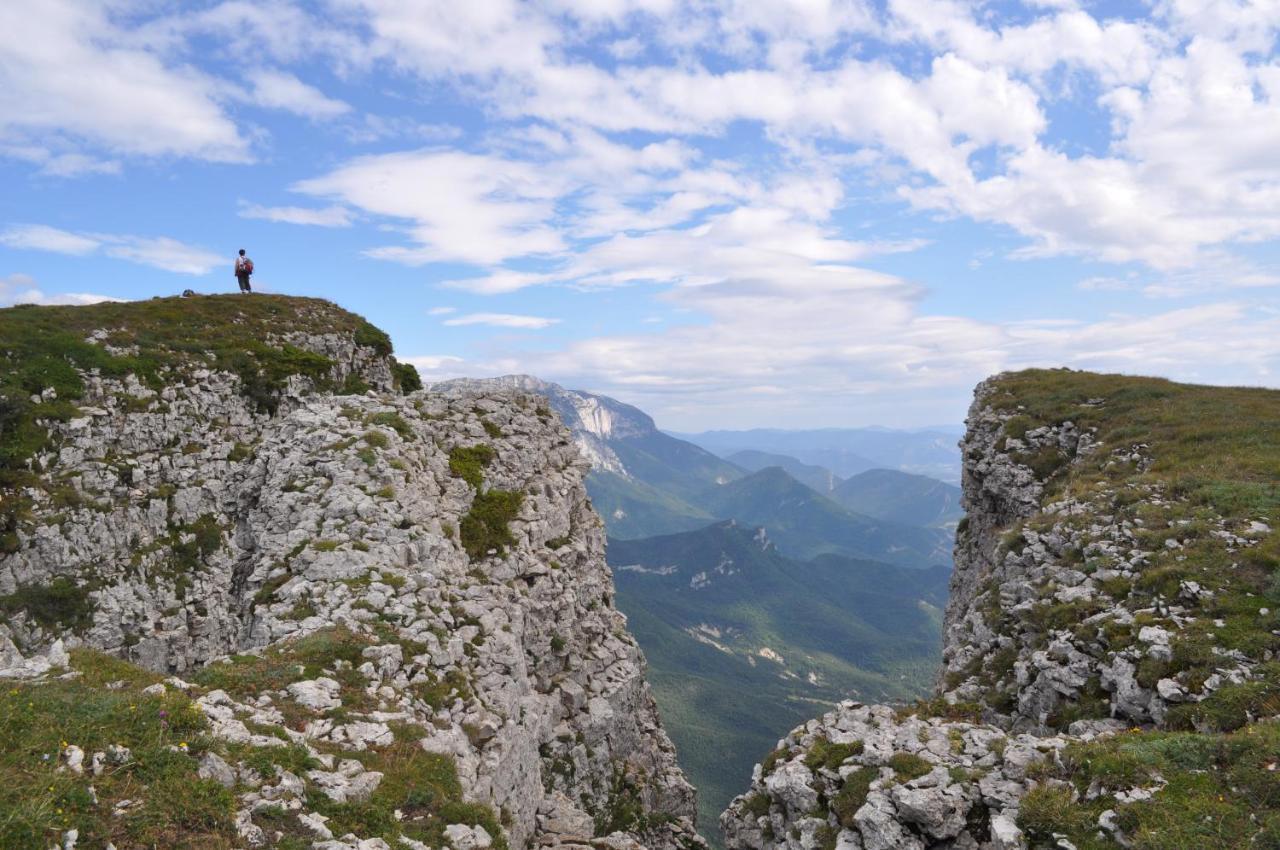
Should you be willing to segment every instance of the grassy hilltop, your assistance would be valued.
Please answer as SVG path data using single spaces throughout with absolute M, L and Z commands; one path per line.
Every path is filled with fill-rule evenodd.
M 1048 481 L 1043 504 L 1071 498 L 1135 526 L 1139 546 L 1152 554 L 1135 578 L 1114 578 L 1102 583 L 1105 594 L 1134 613 L 1130 627 L 1108 620 L 1100 631 L 1106 654 L 1132 646 L 1143 625 L 1160 625 L 1173 631 L 1170 658 L 1146 656 L 1136 669 L 1139 684 L 1153 688 L 1161 681 L 1179 681 L 1198 699 L 1174 706 L 1159 725 L 1068 747 L 1058 760 L 1036 766 L 1043 783 L 1023 800 L 1019 822 L 1035 846 L 1052 846 L 1055 834 L 1067 836 L 1080 850 L 1118 846 L 1098 829 L 1099 818 L 1108 808 L 1118 812 L 1117 823 L 1136 848 L 1280 848 L 1280 570 L 1280 535 L 1269 530 L 1280 523 L 1280 391 L 1183 385 L 1164 380 L 1053 370 L 1032 370 L 1002 377 L 990 404 L 1014 415 L 1004 423 L 1004 435 L 1013 440 L 1038 427 L 1070 421 L 1094 432 L 1102 449 L 1068 466 L 1061 452 L 1045 448 L 1020 459 Z M 1087 621 L 1099 604 L 1049 601 L 1033 610 L 1032 619 L 1046 636 L 1056 629 L 1074 629 L 1076 636 L 1094 639 Z M 1228 656 L 1255 664 L 1249 680 L 1226 683 L 1208 693 L 1204 684 Z M 1065 719 L 1106 716 L 1106 702 L 1083 695 Z M 1088 549 L 1067 553 L 1074 567 L 1088 574 L 1110 565 Z M 1152 789 L 1151 799 L 1119 806 L 1113 792 L 1137 786 Z M 1045 529 L 1061 518 L 1039 513 L 1024 527 Z M 1189 608 L 1180 623 L 1166 614 L 1176 600 Z M 1255 545 L 1235 545 L 1223 534 L 1248 534 Z M 1118 459 L 1131 446 L 1146 460 Z M 995 621 L 1009 624 L 1009 612 L 995 612 Z M 1007 535 L 1007 546 L 1018 546 L 1016 530 Z M 1080 526 L 1098 520 L 1084 515 Z

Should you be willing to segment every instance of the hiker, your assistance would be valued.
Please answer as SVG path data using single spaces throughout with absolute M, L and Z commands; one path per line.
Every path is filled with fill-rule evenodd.
M 235 262 L 235 275 L 238 281 L 241 293 L 251 293 L 250 278 L 254 268 L 252 260 L 246 256 L 246 251 L 241 248 Z

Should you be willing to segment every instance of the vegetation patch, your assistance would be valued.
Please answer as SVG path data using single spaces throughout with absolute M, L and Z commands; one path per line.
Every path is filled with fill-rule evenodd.
M 804 763 L 811 770 L 822 768 L 835 771 L 848 759 L 860 755 L 864 752 L 864 743 L 859 740 L 847 743 L 837 744 L 824 737 L 820 737 L 813 743 L 805 757 Z
M 483 444 L 478 444 L 473 446 L 453 448 L 449 454 L 449 467 L 452 475 L 461 478 L 473 487 L 479 490 L 483 482 L 483 470 L 494 460 L 495 452 L 490 446 Z
M 47 584 L 20 584 L 14 593 L 0 597 L 0 610 L 10 617 L 23 612 L 36 623 L 50 631 L 65 629 L 78 633 L 87 630 L 92 624 L 94 605 L 90 598 L 90 587 L 78 584 L 66 576 L 58 576 Z
M 917 755 L 906 752 L 896 752 L 889 760 L 888 764 L 894 771 L 898 779 L 904 783 L 928 774 L 935 767 L 932 763 Z
M 392 367 L 393 381 L 403 394 L 407 394 L 423 389 L 423 384 L 421 378 L 416 368 L 412 364 L 396 362 Z
M 1051 767 L 1052 777 L 1063 784 L 1042 786 L 1029 793 L 1022 802 L 1019 823 L 1032 839 L 1048 840 L 1055 833 L 1063 835 L 1083 849 L 1110 845 L 1097 843 L 1097 818 L 1105 808 L 1117 811 L 1117 822 L 1136 850 L 1161 850 L 1186 847 L 1238 850 L 1279 846 L 1280 830 L 1280 724 L 1267 720 L 1228 734 L 1203 734 L 1176 732 L 1132 732 L 1066 748 L 1060 767 Z M 1114 794 L 1136 787 L 1154 791 L 1150 799 L 1128 804 L 1119 803 Z M 1098 793 L 1088 801 L 1082 796 L 1091 788 Z
M 491 490 L 476 495 L 467 514 L 463 518 L 460 525 L 460 536 L 463 547 L 472 561 L 480 560 L 490 553 L 501 555 L 505 553 L 507 547 L 515 543 L 508 524 L 516 518 L 523 502 L 524 493 L 516 491 Z
M 409 423 L 399 414 L 393 411 L 387 411 L 374 414 L 369 418 L 369 424 L 392 428 L 403 440 L 411 440 L 414 436 L 413 430 Z
M 72 654 L 72 666 L 83 674 L 80 678 L 6 685 L 0 696 L 0 810 L 0 846 L 18 848 L 60 846 L 60 833 L 77 828 L 83 846 L 102 847 L 111 842 L 120 847 L 228 847 L 232 846 L 234 798 L 229 790 L 198 776 L 195 753 L 209 747 L 204 716 L 187 697 L 171 692 L 159 696 L 140 693 L 152 677 L 132 666 L 92 651 L 78 650 Z M 69 743 L 82 748 L 88 757 L 113 745 L 129 748 L 130 757 L 113 764 L 100 776 L 63 769 L 63 754 Z M 121 800 L 135 801 L 117 816 L 112 813 Z M 114 689 L 103 687 L 107 681 L 124 683 Z
M 862 767 L 847 776 L 840 790 L 831 802 L 831 808 L 842 826 L 852 829 L 855 825 L 854 818 L 857 812 L 866 802 L 872 782 L 878 778 L 878 770 L 870 767 Z

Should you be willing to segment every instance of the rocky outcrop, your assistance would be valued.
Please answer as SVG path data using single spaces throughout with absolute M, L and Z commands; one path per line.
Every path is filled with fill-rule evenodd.
M 604 396 L 574 390 L 528 375 L 506 375 L 501 377 L 482 379 L 455 379 L 436 384 L 435 389 L 481 391 L 494 388 L 514 389 L 543 396 L 550 407 L 569 428 L 580 451 L 595 469 L 627 477 L 631 474 L 609 441 L 637 437 L 644 437 L 657 433 L 657 427 L 649 416 L 639 409 Z
M 1266 467 L 1246 436 L 1201 448 L 1223 453 L 1216 466 L 1186 451 L 1178 415 L 1203 418 L 1206 410 L 1220 411 L 1222 422 L 1193 421 L 1201 433 L 1220 434 L 1240 425 L 1196 388 L 1063 371 L 1000 375 L 978 386 L 963 441 L 965 519 L 958 530 L 937 697 L 916 706 L 898 709 L 849 703 L 793 732 L 756 771 L 750 793 L 737 798 L 721 818 L 729 848 L 983 848 L 1068 847 L 1083 834 L 1103 846 L 1175 846 L 1160 836 L 1159 793 L 1177 764 L 1100 776 L 1087 753 L 1107 755 L 1110 737 L 1123 729 L 1139 736 L 1128 750 L 1144 745 L 1146 732 L 1173 729 L 1219 734 L 1280 712 L 1276 659 L 1280 626 L 1268 600 L 1280 587 L 1268 574 L 1270 521 L 1218 493 L 1251 492 L 1246 466 Z M 1122 832 L 1146 817 L 1154 824 L 1138 845 Z M 1187 487 L 1185 467 L 1194 462 L 1200 492 Z M 1139 421 L 1162 430 L 1143 440 Z M 1253 399 L 1264 411 L 1274 409 L 1275 398 Z M 1148 407 L 1161 397 L 1160 420 Z
M 290 345 L 343 365 L 329 385 L 369 387 L 360 395 L 317 394 L 314 381 L 292 376 L 268 414 L 247 395 L 236 373 L 207 368 L 173 371 L 159 391 L 129 376 L 86 375 L 75 415 L 51 424 L 51 440 L 31 462 L 46 486 L 33 489 L 12 550 L 0 555 L 0 600 L 10 613 L 0 627 L 1 675 L 40 675 L 65 663 L 64 647 L 93 646 L 158 671 L 179 674 L 219 735 L 231 741 L 253 738 L 255 724 L 273 724 L 326 762 L 308 776 L 294 777 L 297 798 L 368 796 L 377 778 L 334 752 L 385 748 L 414 728 L 420 749 L 452 757 L 466 797 L 501 812 L 503 839 L 513 847 L 602 843 L 612 848 L 701 846 L 692 826 L 694 791 L 681 774 L 644 678 L 644 659 L 612 602 L 613 584 L 604 559 L 604 533 L 582 486 L 585 465 L 566 431 L 541 400 L 512 389 L 391 394 L 395 364 L 349 337 L 294 333 Z M 253 694 L 215 689 L 221 657 L 234 652 L 261 657 L 337 627 L 360 647 L 354 663 L 335 661 L 291 675 Z M 241 839 L 262 844 L 251 819 L 263 790 L 242 795 Z M 465 823 L 448 835 L 453 850 L 487 846 L 500 836 L 477 836 Z M 210 776 L 236 776 L 244 767 L 208 762 Z

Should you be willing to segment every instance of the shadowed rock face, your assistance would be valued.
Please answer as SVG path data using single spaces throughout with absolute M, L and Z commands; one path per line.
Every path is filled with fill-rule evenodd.
M 64 648 L 84 644 L 199 683 L 208 663 L 231 652 L 268 653 L 337 626 L 364 647 L 362 663 L 291 676 L 254 696 L 188 686 L 222 738 L 248 741 L 245 721 L 284 724 L 291 739 L 316 752 L 386 746 L 396 724 L 419 731 L 421 748 L 454 757 L 465 795 L 500 812 L 509 845 L 606 843 L 611 847 L 696 848 L 694 791 L 681 774 L 643 675 L 645 660 L 612 603 L 614 589 L 604 558 L 604 533 L 582 486 L 586 469 L 567 432 L 539 398 L 500 388 L 395 395 L 388 359 L 340 334 L 294 336 L 291 344 L 334 360 L 371 387 L 364 395 L 322 395 L 303 378 L 290 378 L 274 415 L 255 412 L 233 374 L 201 368 L 171 375 L 158 392 L 131 377 L 87 376 L 77 416 L 53 425 L 53 438 L 34 466 L 54 486 L 35 494 L 13 551 L 0 554 L 0 593 L 14 612 L 0 627 L 0 676 L 39 676 L 66 663 Z M 307 794 L 366 795 L 377 783 L 364 772 L 319 771 L 296 790 L 305 816 Z M 79 612 L 75 624 L 21 605 L 49 587 L 69 588 L 64 601 Z M 365 694 L 348 706 L 338 682 L 359 676 Z M 244 841 L 257 841 L 249 815 L 255 798 L 245 796 L 240 821 Z M 484 845 L 485 838 L 452 835 L 454 850 Z
M 958 531 L 936 700 L 898 709 L 849 702 L 793 731 L 755 771 L 750 788 L 720 818 L 729 848 L 877 848 L 1006 850 L 1091 840 L 1106 846 L 1191 846 L 1178 824 L 1188 803 L 1159 793 L 1179 770 L 1195 782 L 1236 769 L 1230 762 L 1164 761 L 1165 729 L 1205 734 L 1198 751 L 1251 752 L 1250 723 L 1280 713 L 1276 619 L 1267 599 L 1274 548 L 1269 523 L 1220 493 L 1250 492 L 1255 474 L 1275 457 L 1256 451 L 1257 438 L 1238 422 L 1245 404 L 1261 430 L 1280 413 L 1280 395 L 1263 391 L 1230 391 L 1081 373 L 1028 372 L 994 377 L 977 388 L 964 439 L 963 499 L 967 514 Z M 1239 831 L 1242 848 L 1280 825 L 1257 821 Z M 1189 428 L 1207 434 L 1201 455 L 1184 452 Z M 1207 482 L 1202 494 L 1179 493 L 1172 482 Z M 1115 768 L 1145 751 L 1146 768 Z M 1239 743 L 1224 735 L 1244 726 Z M 1206 801 L 1227 795 L 1203 789 Z

